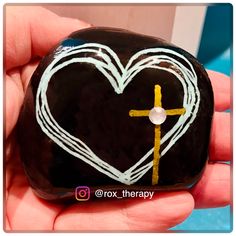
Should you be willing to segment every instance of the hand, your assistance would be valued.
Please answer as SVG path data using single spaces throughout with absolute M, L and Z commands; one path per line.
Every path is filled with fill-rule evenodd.
M 54 204 L 43 200 L 35 196 L 28 184 L 20 162 L 17 142 L 15 138 L 14 128 L 17 121 L 27 85 L 32 74 L 38 64 L 40 58 L 47 53 L 50 48 L 73 31 L 90 26 L 84 22 L 60 17 L 40 7 L 18 7 L 6 6 L 6 45 L 4 54 L 5 58 L 5 80 L 6 102 L 5 111 L 6 167 L 5 230 L 118 230 L 162 231 L 174 226 L 188 217 L 194 208 L 200 208 L 224 206 L 230 203 L 230 166 L 217 161 L 229 161 L 231 156 L 230 137 L 230 114 L 222 112 L 230 107 L 230 80 L 221 74 L 209 71 L 215 95 L 215 110 L 210 148 L 210 159 L 203 176 L 199 183 L 189 191 L 179 191 L 155 194 L 152 200 L 145 200 L 131 199 L 115 201 L 79 202 L 72 205 Z

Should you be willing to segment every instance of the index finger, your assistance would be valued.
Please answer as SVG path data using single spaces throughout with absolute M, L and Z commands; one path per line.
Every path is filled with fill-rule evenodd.
M 221 73 L 209 70 L 207 72 L 211 81 L 212 86 L 213 88 L 214 96 L 215 110 L 218 111 L 223 111 L 229 109 L 231 104 L 231 82 L 232 82 L 229 77 Z

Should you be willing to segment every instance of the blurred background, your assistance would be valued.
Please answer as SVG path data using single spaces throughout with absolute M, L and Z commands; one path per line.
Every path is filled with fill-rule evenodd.
M 152 4 L 74 4 L 54 5 L 44 5 L 44 7 L 62 16 L 77 18 L 91 23 L 95 26 L 106 26 L 122 28 L 149 35 L 162 38 L 183 48 L 198 58 L 198 59 L 207 69 L 211 69 L 225 74 L 231 77 L 232 69 L 232 36 L 233 8 L 231 4 L 196 5 Z M 210 209 L 197 209 L 181 224 L 171 229 L 174 230 L 184 230 L 196 232 L 204 231 L 229 232 L 232 228 L 232 215 L 230 206 Z

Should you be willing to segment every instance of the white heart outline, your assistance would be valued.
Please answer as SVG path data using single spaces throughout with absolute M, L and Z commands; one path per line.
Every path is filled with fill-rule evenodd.
M 54 59 L 48 66 L 41 77 L 38 88 L 36 98 L 36 119 L 41 128 L 44 133 L 62 148 L 69 153 L 85 162 L 104 174 L 115 180 L 128 185 L 133 184 L 139 180 L 153 165 L 152 161 L 140 167 L 139 167 L 153 152 L 153 148 L 148 151 L 139 161 L 123 173 L 101 159 L 84 143 L 79 139 L 71 135 L 59 125 L 53 117 L 50 111 L 47 100 L 46 92 L 52 75 L 67 65 L 74 63 L 89 63 L 95 65 L 98 70 L 106 77 L 114 89 L 116 93 L 120 94 L 124 91 L 125 87 L 130 83 L 137 73 L 144 69 L 149 68 L 164 70 L 175 75 L 177 79 L 181 82 L 184 91 L 183 106 L 186 110 L 185 114 L 180 117 L 174 126 L 161 140 L 161 145 L 169 139 L 169 143 L 160 154 L 161 158 L 187 130 L 196 117 L 198 111 L 200 100 L 200 93 L 197 84 L 197 77 L 192 65 L 184 56 L 172 50 L 165 48 L 151 48 L 141 50 L 133 55 L 125 67 L 121 63 L 116 53 L 106 45 L 95 43 L 88 43 L 81 45 L 66 49 L 64 47 L 60 48 L 59 52 Z M 98 60 L 94 57 L 79 57 L 73 58 L 55 66 L 62 58 L 81 53 L 95 53 L 96 57 L 101 57 L 104 61 Z M 168 54 L 179 58 L 185 62 L 190 67 L 188 68 L 172 57 L 168 56 Z M 140 57 L 148 54 L 155 54 L 146 57 L 133 65 L 134 61 Z M 157 65 L 163 62 L 168 62 L 171 66 L 167 68 Z M 111 62 L 111 57 L 116 62 L 116 66 Z M 117 66 L 120 69 L 121 73 L 117 70 Z M 107 73 L 107 69 L 111 74 Z

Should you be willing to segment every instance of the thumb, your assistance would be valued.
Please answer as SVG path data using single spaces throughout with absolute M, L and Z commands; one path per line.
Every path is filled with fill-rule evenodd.
M 6 44 L 4 53 L 6 70 L 8 70 L 18 66 L 22 66 L 30 61 L 32 57 L 39 56 L 43 56 L 57 43 L 62 39 L 72 32 L 81 29 L 86 28 L 90 26 L 90 24 L 74 19 L 69 18 L 61 17 L 53 13 L 48 10 L 41 7 L 29 6 L 6 6 L 6 29 L 5 40 Z
M 74 19 L 60 17 L 53 13 L 41 7 L 23 6 L 5 6 L 6 13 L 5 15 L 6 19 L 4 56 L 5 62 L 5 109 L 6 137 L 8 137 L 17 122 L 20 110 L 24 97 L 24 88 L 32 73 L 35 68 L 31 61 L 33 57 L 42 57 L 56 44 L 61 40 L 72 32 L 84 28 L 91 26 L 84 22 Z M 28 68 L 30 69 L 31 73 L 26 76 L 24 72 Z

